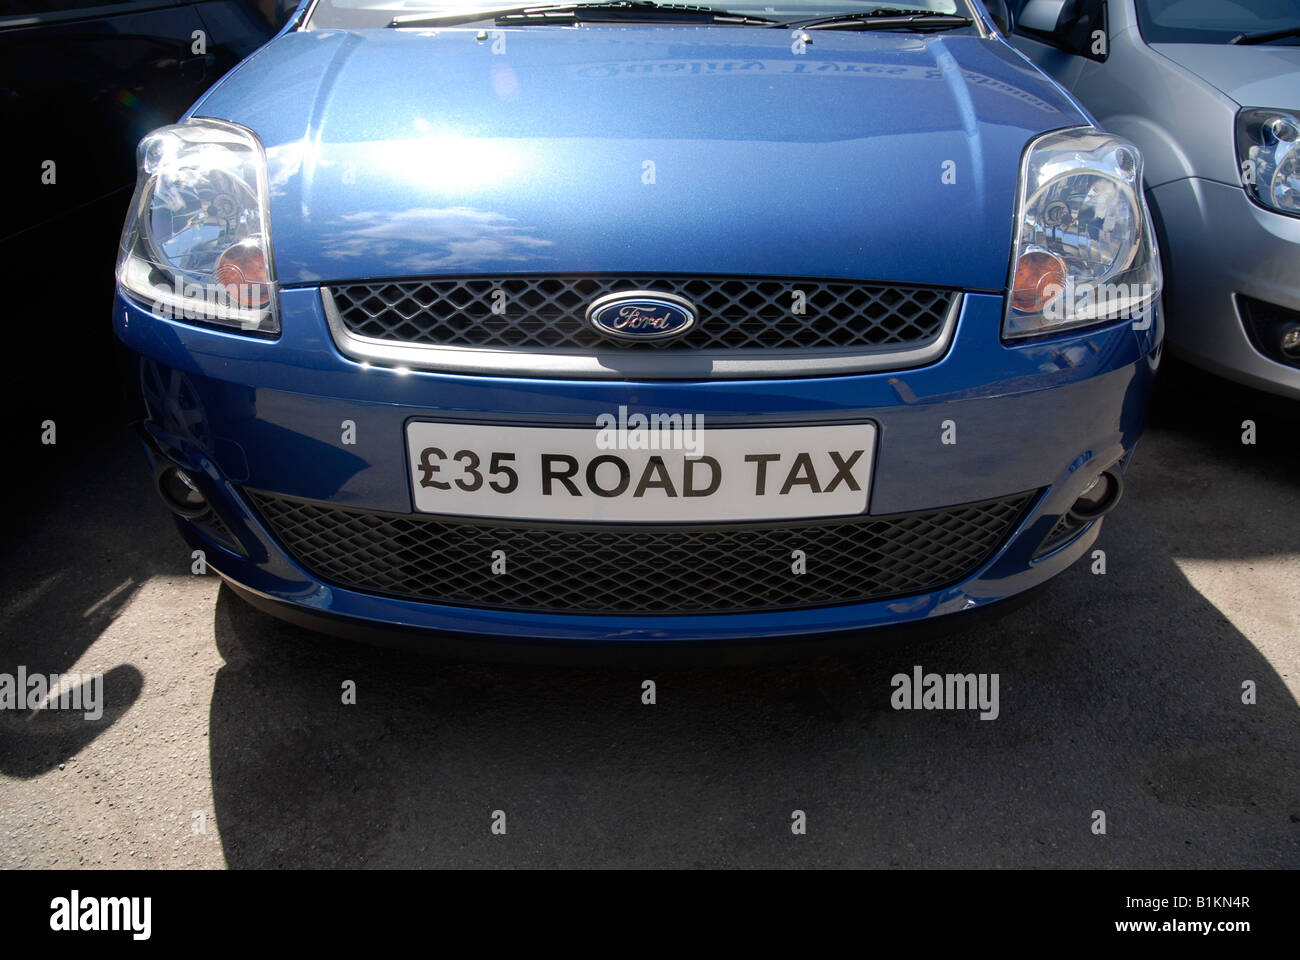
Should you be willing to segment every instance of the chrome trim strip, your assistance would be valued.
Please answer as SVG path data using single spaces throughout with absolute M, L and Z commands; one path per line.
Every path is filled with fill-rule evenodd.
M 640 379 L 663 380 L 777 378 L 891 371 L 923 366 L 941 358 L 948 350 L 964 300 L 963 293 L 956 292 L 938 338 L 922 347 L 903 345 L 862 349 L 825 348 L 676 351 L 634 351 L 614 349 L 580 353 L 557 351 L 527 351 L 442 345 L 408 344 L 355 335 L 344 324 L 329 287 L 321 286 L 321 301 L 335 345 L 349 359 L 372 364 L 468 375 L 587 379 Z

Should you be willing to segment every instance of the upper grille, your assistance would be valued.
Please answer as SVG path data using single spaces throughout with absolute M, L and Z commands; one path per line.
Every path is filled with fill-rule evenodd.
M 523 523 L 370 512 L 249 491 L 251 497 L 276 536 L 303 567 L 325 581 L 356 590 L 454 605 L 553 612 L 629 614 L 682 614 L 775 610 L 861 602 L 928 592 L 964 579 L 981 566 L 1010 533 L 1035 495 L 1031 493 L 940 510 L 889 516 L 702 526 L 595 525 Z M 791 571 L 793 550 L 804 550 L 807 571 L 800 576 Z M 505 551 L 507 573 L 492 575 L 493 551 Z
M 513 275 L 493 277 L 439 278 L 343 284 L 328 288 L 344 326 L 353 335 L 404 344 L 544 351 L 551 350 L 590 351 L 600 349 L 690 351 L 831 348 L 857 349 L 923 346 L 939 339 L 956 291 L 834 280 L 642 275 Z M 636 290 L 672 293 L 692 301 L 698 312 L 698 324 L 681 337 L 659 342 L 631 343 L 603 337 L 585 323 L 586 306 L 602 295 Z

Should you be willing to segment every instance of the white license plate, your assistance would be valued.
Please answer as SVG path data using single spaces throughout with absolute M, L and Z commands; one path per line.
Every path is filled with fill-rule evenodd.
M 841 516 L 865 513 L 868 501 L 876 431 L 874 424 L 773 428 L 707 429 L 671 440 L 679 448 L 622 450 L 593 428 L 505 427 L 416 421 L 407 423 L 407 441 L 415 507 L 422 512 L 490 518 L 624 522 L 708 522 Z M 629 435 L 622 445 L 631 446 L 647 438 Z

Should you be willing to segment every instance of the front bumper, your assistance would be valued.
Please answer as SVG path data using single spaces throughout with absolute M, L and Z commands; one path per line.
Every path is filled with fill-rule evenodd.
M 1255 388 L 1300 400 L 1300 363 L 1291 366 L 1264 355 L 1251 342 L 1245 326 L 1241 297 L 1247 297 L 1300 315 L 1300 219 L 1266 211 L 1250 201 L 1241 187 L 1191 177 L 1158 186 L 1150 194 L 1163 225 L 1162 248 L 1167 266 L 1165 304 L 1174 319 L 1168 330 L 1169 349 L 1200 367 Z
M 1096 522 L 1046 553 L 1040 549 L 1060 518 L 1098 472 L 1127 458 L 1139 437 L 1158 356 L 1162 321 L 1140 331 L 1127 322 L 1011 345 L 1001 342 L 1002 298 L 967 293 L 951 346 L 942 360 L 917 369 L 845 376 L 725 381 L 576 381 L 464 376 L 367 367 L 342 357 L 331 339 L 318 290 L 301 288 L 281 291 L 282 336 L 276 342 L 164 320 L 119 297 L 113 316 L 119 338 L 140 358 L 150 414 L 144 425 L 151 449 L 187 468 L 217 512 L 219 526 L 181 522 L 186 537 L 218 572 L 252 594 L 306 611 L 365 623 L 498 637 L 596 642 L 699 641 L 788 636 L 901 624 L 984 607 L 1040 584 L 1083 556 L 1097 536 Z M 880 431 L 868 511 L 874 518 L 1033 493 L 1023 514 L 992 554 L 966 577 L 930 592 L 863 603 L 723 614 L 574 614 L 429 603 L 348 589 L 312 576 L 282 545 L 251 501 L 251 490 L 348 509 L 406 515 L 412 512 L 403 426 L 412 417 L 544 427 L 587 425 L 621 405 L 644 412 L 675 411 L 703 414 L 711 427 L 782 426 L 873 421 Z M 955 427 L 955 443 L 942 443 L 947 420 Z M 350 420 L 356 443 L 340 442 Z M 221 545 L 228 534 L 239 549 Z

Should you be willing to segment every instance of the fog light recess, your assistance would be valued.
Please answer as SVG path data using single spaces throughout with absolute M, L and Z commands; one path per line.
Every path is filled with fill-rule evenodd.
M 1295 324 L 1284 329 L 1279 340 L 1279 350 L 1289 359 L 1300 360 L 1300 324 Z
M 1122 475 L 1115 469 L 1111 468 L 1098 475 L 1073 504 L 1068 512 L 1069 516 L 1077 521 L 1086 523 L 1096 519 L 1111 511 L 1118 503 L 1122 495 L 1123 485 Z
M 155 473 L 155 483 L 157 491 L 167 507 L 179 516 L 192 520 L 202 517 L 210 512 L 211 507 L 194 482 L 184 470 L 172 463 L 163 463 Z

